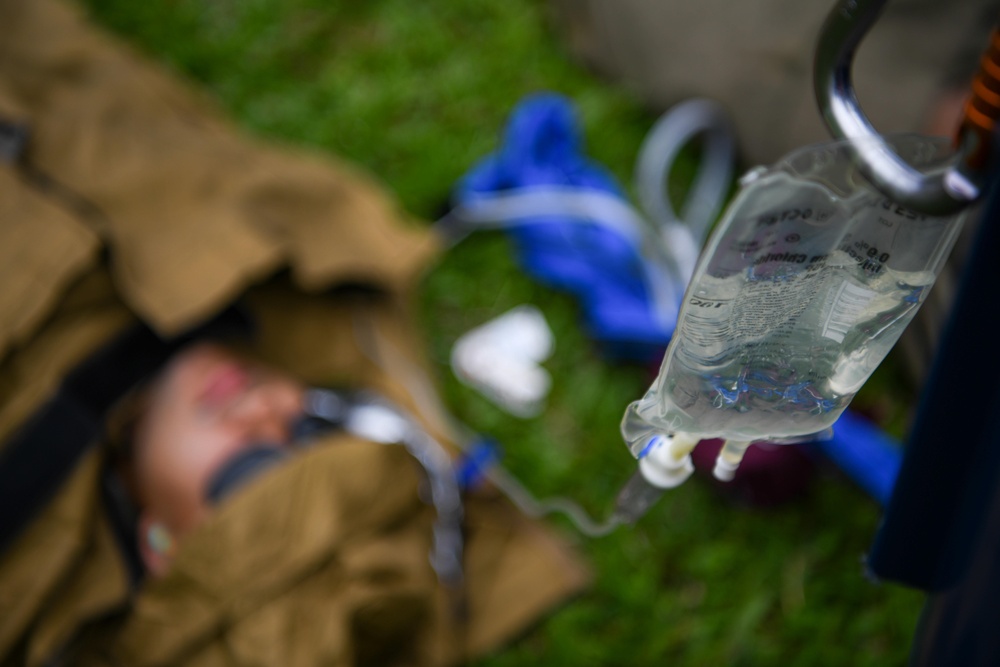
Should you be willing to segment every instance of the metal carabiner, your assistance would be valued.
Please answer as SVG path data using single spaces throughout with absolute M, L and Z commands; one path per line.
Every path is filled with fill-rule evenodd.
M 821 113 L 831 133 L 837 138 L 856 140 L 853 148 L 861 171 L 877 189 L 898 203 L 926 214 L 943 215 L 958 211 L 975 201 L 984 190 L 985 170 L 980 159 L 991 139 L 992 121 L 986 131 L 967 131 L 963 126 L 956 153 L 944 167 L 926 173 L 916 170 L 901 159 L 872 126 L 860 107 L 851 79 L 851 66 L 856 48 L 876 20 L 887 0 L 840 0 L 827 17 L 821 32 L 814 60 L 814 90 Z

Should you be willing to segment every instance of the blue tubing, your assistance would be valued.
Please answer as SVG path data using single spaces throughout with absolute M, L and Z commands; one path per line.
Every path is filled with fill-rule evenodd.
M 870 495 L 884 507 L 889 501 L 902 462 L 902 451 L 900 443 L 866 419 L 849 410 L 844 412 L 833 427 L 833 438 L 815 443 L 818 448 Z

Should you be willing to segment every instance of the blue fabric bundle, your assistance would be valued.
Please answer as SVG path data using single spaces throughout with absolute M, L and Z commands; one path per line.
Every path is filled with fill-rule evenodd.
M 543 284 L 572 293 L 581 305 L 587 332 L 613 357 L 649 361 L 661 356 L 676 323 L 676 306 L 672 318 L 659 312 L 647 277 L 653 270 L 635 240 L 644 232 L 638 229 L 632 238 L 598 219 L 581 219 L 578 212 L 568 208 L 565 215 L 537 215 L 506 226 L 522 269 Z M 570 102 L 556 94 L 539 94 L 523 100 L 511 115 L 498 151 L 482 160 L 459 182 L 454 197 L 455 206 L 470 205 L 499 194 L 541 187 L 552 187 L 595 192 L 619 198 L 628 207 L 626 196 L 607 170 L 583 155 L 578 121 Z

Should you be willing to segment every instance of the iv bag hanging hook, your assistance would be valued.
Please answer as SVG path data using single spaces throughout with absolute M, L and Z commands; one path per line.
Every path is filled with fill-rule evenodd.
M 855 143 L 854 150 L 861 171 L 877 189 L 898 203 L 923 213 L 942 215 L 958 211 L 980 196 L 981 187 L 976 172 L 968 168 L 963 157 L 973 148 L 967 144 L 976 137 L 964 136 L 957 155 L 942 169 L 927 173 L 923 173 L 906 164 L 881 137 L 864 114 L 856 97 L 851 76 L 851 66 L 856 48 L 876 20 L 887 0 L 840 0 L 827 17 L 821 32 L 815 56 L 813 74 L 814 90 L 821 113 L 831 133 L 837 138 L 864 140 Z

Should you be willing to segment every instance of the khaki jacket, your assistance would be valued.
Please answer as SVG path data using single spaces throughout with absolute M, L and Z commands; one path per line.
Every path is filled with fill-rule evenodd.
M 187 330 L 239 299 L 256 319 L 255 353 L 313 385 L 370 387 L 412 410 L 441 441 L 449 442 L 448 422 L 426 370 L 409 311 L 410 293 L 438 246 L 434 238 L 400 212 L 374 180 L 348 165 L 263 144 L 238 133 L 198 94 L 87 24 L 76 9 L 54 0 L 0 0 L 0 119 L 27 127 L 31 138 L 17 159 L 0 165 L 0 404 L 0 448 L 53 392 L 65 374 L 107 340 L 141 320 L 165 337 Z M 421 469 L 403 449 L 336 435 L 235 494 L 184 542 L 168 575 L 132 590 L 97 484 L 107 455 L 99 443 L 87 450 L 58 491 L 0 558 L 0 664 L 203 665 L 450 664 L 495 648 L 586 584 L 586 570 L 561 541 L 488 488 L 466 498 L 466 596 L 463 611 L 439 584 L 428 562 L 434 509 L 420 500 Z

